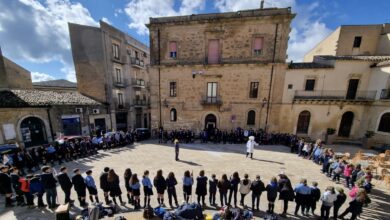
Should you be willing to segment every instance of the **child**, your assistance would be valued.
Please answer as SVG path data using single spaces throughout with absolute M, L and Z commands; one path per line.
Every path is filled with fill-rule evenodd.
M 89 194 L 89 198 L 92 203 L 94 202 L 93 197 L 94 196 L 97 204 L 98 202 L 99 204 L 99 200 L 97 192 L 97 188 L 93 177 L 91 176 L 92 172 L 93 171 L 89 170 L 87 172 L 86 170 L 87 177 L 86 175 L 85 181 Z
M 33 176 L 30 181 L 30 192 L 32 195 L 36 195 L 38 199 L 38 208 L 43 208 L 47 206 L 47 205 L 44 204 L 43 199 L 43 195 L 45 192 L 44 188 L 40 180 L 40 176 L 37 174 Z
M 29 182 L 30 180 L 33 176 L 30 174 L 25 177 L 27 178 L 20 178 L 19 181 L 21 185 L 20 189 L 21 189 L 22 193 L 23 192 L 26 199 L 28 208 L 33 208 L 35 207 L 33 199 L 34 199 L 33 195 L 30 192 Z
M 353 165 L 351 164 L 347 164 L 344 169 L 345 185 L 348 188 L 350 188 L 350 182 L 353 169 Z
M 74 169 L 73 171 L 74 175 L 72 178 L 72 182 L 74 186 L 74 188 L 78 196 L 78 198 L 81 207 L 85 207 L 87 204 L 85 201 L 86 193 L 86 186 L 84 178 L 81 175 L 81 173 L 79 169 Z
M 317 182 L 313 182 L 312 184 L 311 191 L 310 208 L 311 208 L 312 215 L 316 215 L 314 213 L 316 209 L 316 203 L 320 200 L 321 194 L 321 192 L 319 188 L 318 189 L 318 184 Z
M 340 181 L 340 176 L 343 172 L 344 170 L 344 166 L 345 162 L 344 161 L 340 159 L 336 166 L 335 167 L 333 171 L 334 175 L 333 177 L 333 181 L 337 181 L 338 184 Z
M 207 194 L 207 182 L 208 178 L 205 175 L 205 174 L 204 170 L 201 170 L 197 179 L 196 191 L 198 204 L 200 204 L 200 200 L 202 200 L 202 205 L 205 206 L 206 206 L 205 201 L 205 197 Z
M 159 170 L 158 170 L 153 182 L 155 187 L 156 187 L 157 193 L 157 198 L 159 206 L 165 206 L 164 203 L 164 193 L 166 189 L 166 182 L 164 176 L 163 178 L 163 173 L 161 169 Z
M 177 185 L 177 181 L 173 172 L 171 172 L 167 175 L 169 176 L 166 178 L 167 189 L 169 202 L 171 208 L 173 208 L 172 203 L 172 196 L 175 201 L 175 203 L 177 207 L 179 206 L 177 198 L 176 190 L 175 186 Z
M 234 206 L 237 207 L 237 196 L 238 186 L 240 182 L 240 178 L 238 172 L 234 172 L 232 176 L 230 178 L 230 182 L 231 186 L 229 192 L 229 197 L 228 204 L 229 206 L 231 204 L 232 196 L 234 200 Z
M 135 209 L 139 209 L 140 207 L 140 185 L 139 180 L 136 173 L 134 173 L 130 179 L 130 186 L 132 190 L 132 193 L 134 197 L 133 203 L 134 201 L 134 207 Z M 150 198 L 149 201 L 150 203 Z
M 346 198 L 346 194 L 345 194 L 343 189 L 341 188 L 337 188 L 337 193 L 336 191 L 337 198 L 335 202 L 334 201 L 333 215 L 333 219 L 336 220 L 337 220 L 338 214 L 338 212 L 340 208 L 345 202 L 347 197 Z
M 209 201 L 211 206 L 216 206 L 215 200 L 217 188 L 218 180 L 216 179 L 216 175 L 214 174 L 212 174 L 211 179 L 209 181 Z
M 183 179 L 183 190 L 184 200 L 187 204 L 189 202 L 189 198 L 192 194 L 193 176 L 193 174 L 188 171 L 189 170 L 185 171 Z
M 270 182 L 266 187 L 268 204 L 268 208 L 267 213 L 273 214 L 274 212 L 274 204 L 277 197 L 278 190 L 278 186 L 276 177 L 272 177 Z
M 244 187 L 243 190 L 240 186 L 240 190 L 241 196 L 247 189 L 249 194 L 249 190 L 252 190 L 252 211 L 253 211 L 255 207 L 255 202 L 256 204 L 256 210 L 259 211 L 260 196 L 265 189 L 264 183 L 260 180 L 260 175 L 257 175 L 255 180 L 251 183 L 250 184 L 250 180 L 248 180 L 248 175 L 246 174 L 245 173 L 244 180 L 241 181 L 243 185 L 241 185 Z M 248 182 L 249 189 L 245 188 L 245 186 L 243 186 L 245 184 L 245 180 L 247 180 Z M 244 206 L 244 199 L 243 197 L 241 198 L 242 206 Z
M 322 203 L 321 210 L 321 218 L 324 219 L 329 219 L 329 213 L 331 208 L 334 204 L 334 203 L 337 199 L 337 197 L 335 193 L 334 187 L 327 187 L 324 193 L 321 198 Z
M 150 206 L 150 196 L 153 195 L 153 186 L 149 177 L 149 172 L 147 169 L 144 173 L 143 177 L 142 182 L 144 193 L 144 208 L 148 207 L 146 205 Z
M 129 168 L 128 167 L 125 171 L 124 175 L 125 187 L 127 191 L 127 195 L 128 201 L 129 204 L 133 204 L 133 198 L 131 189 L 130 184 L 130 179 L 132 175 L 131 169 Z
M 12 186 L 16 194 L 16 199 L 18 207 L 19 206 L 24 206 L 25 204 L 23 195 L 24 195 L 23 191 L 21 189 L 21 184 L 19 180 L 20 180 L 19 172 L 18 168 L 14 167 L 10 169 L 11 174 L 10 175 L 12 182 Z
M 222 207 L 225 205 L 223 204 L 227 205 L 227 192 L 230 187 L 230 183 L 228 179 L 226 174 L 223 174 L 221 179 L 218 182 L 217 186 L 219 190 L 221 206 Z
M 240 181 L 240 186 L 239 191 L 241 195 L 240 205 L 243 207 L 245 207 L 244 202 L 245 197 L 250 191 L 252 187 L 252 183 L 251 182 L 248 178 L 249 177 L 248 174 L 245 174 L 244 177 L 245 178 Z M 254 200 L 252 203 L 252 208 L 254 208 Z M 264 185 L 263 183 L 263 188 L 265 188 Z M 251 194 L 254 195 L 254 193 Z

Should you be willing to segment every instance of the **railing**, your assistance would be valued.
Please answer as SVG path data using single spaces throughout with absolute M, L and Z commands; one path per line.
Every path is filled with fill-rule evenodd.
M 128 80 L 124 80 L 118 81 L 114 80 L 114 86 L 120 88 L 124 88 L 128 87 L 129 83 L 128 84 Z
M 130 61 L 133 66 L 140 67 L 144 67 L 144 61 L 139 59 L 140 58 L 132 57 L 131 56 Z
M 366 101 L 375 100 L 376 92 L 377 91 L 356 91 L 355 93 L 349 92 L 342 90 L 332 90 L 312 91 L 296 90 L 294 95 L 294 99 L 299 100 L 349 100 L 362 101 Z
M 131 86 L 145 87 L 146 85 L 145 81 L 142 79 L 132 78 L 131 84 L 133 85 Z
M 222 100 L 220 96 L 214 96 L 212 97 L 208 96 L 204 96 L 206 97 L 202 97 L 201 104 L 204 105 L 220 105 L 222 104 Z
M 139 100 L 135 99 L 133 102 L 135 106 L 148 106 L 150 105 L 150 101 L 149 100 L 137 99 Z
M 390 99 L 390 89 L 382 89 L 380 97 L 380 99 L 384 99 L 385 100 Z

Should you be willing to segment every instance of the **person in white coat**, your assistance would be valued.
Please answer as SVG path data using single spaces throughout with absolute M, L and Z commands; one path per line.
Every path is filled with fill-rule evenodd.
M 246 145 L 247 150 L 246 157 L 247 159 L 250 153 L 250 156 L 251 154 L 250 158 L 253 159 L 253 155 L 254 147 L 259 145 L 259 144 L 255 142 L 255 140 L 254 136 L 250 136 L 248 141 Z

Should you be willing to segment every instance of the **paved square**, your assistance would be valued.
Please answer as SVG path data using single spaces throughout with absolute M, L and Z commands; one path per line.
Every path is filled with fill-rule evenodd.
M 225 172 L 229 177 L 234 171 L 238 171 L 241 177 L 247 172 L 252 180 L 256 175 L 260 175 L 266 185 L 272 177 L 283 171 L 288 175 L 294 187 L 301 178 L 307 178 L 309 183 L 317 180 L 322 191 L 328 186 L 338 186 L 320 173 L 320 166 L 314 164 L 310 161 L 299 158 L 294 154 L 289 153 L 289 148 L 284 146 L 272 145 L 256 147 L 253 160 L 245 159 L 245 145 L 199 144 L 181 144 L 180 159 L 177 163 L 174 159 L 174 150 L 173 145 L 159 145 L 154 140 L 125 147 L 101 152 L 97 155 L 64 164 L 70 171 L 75 168 L 79 168 L 84 172 L 89 169 L 93 170 L 93 175 L 99 187 L 99 175 L 105 166 L 113 168 L 120 177 L 122 193 L 125 193 L 123 174 L 126 168 L 130 168 L 141 177 L 144 170 L 148 169 L 152 180 L 158 169 L 163 169 L 165 177 L 171 170 L 175 173 L 178 183 L 177 189 L 179 202 L 183 201 L 181 186 L 183 174 L 185 170 L 193 171 L 195 178 L 200 170 L 204 169 L 208 177 L 215 173 L 218 179 Z M 390 203 L 390 195 L 387 186 L 374 182 L 376 188 L 370 196 L 372 203 L 365 209 L 360 219 L 390 219 Z M 0 219 L 55 219 L 51 210 L 28 209 L 24 207 L 17 207 L 13 209 L 4 209 L 4 204 L 1 204 L 0 213 Z M 133 207 L 126 204 L 121 215 L 129 219 L 142 219 L 142 211 L 134 212 Z M 260 206 L 261 213 L 256 214 L 256 219 L 260 219 L 267 207 L 266 194 L 262 194 Z M 291 215 L 295 207 L 295 202 L 289 202 L 289 218 L 296 219 L 302 218 Z M 76 207 L 72 207 L 72 213 L 80 211 L 75 192 L 72 188 L 72 199 L 76 200 Z M 59 202 L 63 202 L 65 198 L 62 191 L 58 186 Z M 275 208 L 277 213 L 281 213 L 282 203 L 278 201 Z M 152 206 L 156 207 L 157 201 L 155 188 L 155 194 L 152 198 Z M 250 194 L 245 201 L 246 205 L 251 205 Z M 339 211 L 344 211 L 348 203 L 347 201 Z M 214 212 L 214 208 L 209 207 L 205 212 Z M 99 188 L 99 198 L 103 201 L 103 195 Z M 320 203 L 318 203 L 316 212 L 319 216 Z M 167 194 L 165 194 L 165 204 L 168 204 Z M 126 195 L 122 194 L 123 199 L 127 200 Z M 217 204 L 220 196 L 217 192 Z M 143 204 L 143 198 L 141 193 L 141 204 Z M 195 191 L 195 183 L 193 189 L 193 195 Z M 59 170 L 58 164 L 55 169 Z M 196 201 L 195 195 L 192 200 Z M 339 148 L 338 152 L 344 150 Z

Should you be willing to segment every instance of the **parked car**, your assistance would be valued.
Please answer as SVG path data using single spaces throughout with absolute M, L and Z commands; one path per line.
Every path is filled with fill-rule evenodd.
M 135 130 L 135 137 L 137 141 L 145 140 L 150 138 L 151 136 L 150 130 L 147 128 L 138 128 L 136 129 Z
M 18 146 L 14 144 L 6 144 L 4 145 L 0 145 L 0 155 L 7 154 L 12 154 L 18 152 L 19 150 Z

